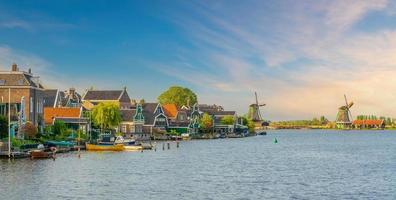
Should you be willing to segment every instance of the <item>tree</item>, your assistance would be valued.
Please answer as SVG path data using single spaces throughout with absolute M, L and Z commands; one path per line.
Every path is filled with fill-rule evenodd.
M 8 137 L 8 120 L 5 116 L 1 115 L 0 116 L 0 138 L 4 138 Z
M 213 120 L 211 116 L 208 114 L 206 113 L 205 112 L 200 120 L 200 126 L 203 131 L 203 132 L 208 133 L 206 132 L 210 132 L 213 126 Z
M 25 123 L 27 124 L 23 125 L 22 130 L 21 130 L 24 135 L 29 139 L 35 138 L 35 135 L 36 137 L 38 131 L 36 126 L 32 123 L 31 122 L 27 122 Z
M 226 125 L 233 125 L 235 121 L 234 116 L 228 115 L 230 116 L 224 116 L 221 120 L 221 124 Z
M 243 117 L 242 118 L 242 123 L 243 125 L 248 127 L 249 132 L 251 133 L 255 132 L 255 124 L 252 120 L 245 116 Z
M 95 124 L 101 127 L 101 128 L 108 129 L 118 126 L 121 121 L 121 116 L 119 106 L 118 104 L 110 102 L 101 102 L 93 108 L 92 114 L 92 118 Z
M 63 136 L 65 135 L 67 131 L 67 127 L 64 122 L 59 120 L 55 120 L 54 125 L 52 127 L 52 131 L 55 136 Z
M 158 101 L 163 105 L 166 104 L 174 104 L 178 107 L 185 105 L 191 106 L 197 103 L 197 96 L 194 92 L 187 88 L 185 88 L 178 86 L 172 86 L 158 97 Z

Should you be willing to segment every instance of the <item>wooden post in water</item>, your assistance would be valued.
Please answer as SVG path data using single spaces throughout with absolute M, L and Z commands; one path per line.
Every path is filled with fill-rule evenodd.
M 165 150 L 165 143 L 163 143 L 162 149 Z
M 170 143 L 168 141 L 167 145 L 169 151 L 170 148 Z
M 177 144 L 177 148 L 179 148 L 179 141 L 177 141 L 176 144 Z

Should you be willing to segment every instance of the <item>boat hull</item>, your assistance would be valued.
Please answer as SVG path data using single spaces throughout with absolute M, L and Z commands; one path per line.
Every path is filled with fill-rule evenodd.
M 90 144 L 86 144 L 86 150 L 89 151 L 122 151 L 124 150 L 124 146 L 123 144 L 107 145 L 102 145 L 98 144 L 100 145 Z
M 49 158 L 51 157 L 53 153 L 51 152 L 47 152 L 40 150 L 34 150 L 30 152 L 30 155 L 32 159 L 38 159 Z
M 129 145 L 124 145 L 124 150 L 127 151 L 139 151 L 143 150 L 143 146 Z

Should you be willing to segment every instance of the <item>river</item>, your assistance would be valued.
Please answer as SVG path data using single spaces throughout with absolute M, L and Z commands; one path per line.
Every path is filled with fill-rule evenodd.
M 268 131 L 269 135 L 234 139 L 200 140 L 181 142 L 179 148 L 172 142 L 170 150 L 162 150 L 162 144 L 158 144 L 157 151 L 107 153 L 83 152 L 80 159 L 76 153 L 59 154 L 56 160 L 0 160 L 0 199 L 147 199 L 292 199 L 396 199 L 396 131 L 341 131 L 319 130 L 284 130 L 282 131 Z M 272 141 L 277 137 L 278 143 Z

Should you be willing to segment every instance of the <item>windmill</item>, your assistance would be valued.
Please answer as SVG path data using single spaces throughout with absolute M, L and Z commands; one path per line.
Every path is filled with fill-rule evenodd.
M 257 94 L 255 91 L 255 103 L 250 105 L 249 108 L 248 118 L 252 120 L 252 121 L 256 123 L 256 127 L 257 125 L 261 126 L 263 119 L 261 115 L 260 108 L 261 107 L 265 106 L 267 104 L 259 104 Z
M 337 114 L 336 121 L 337 127 L 343 129 L 350 128 L 352 124 L 351 120 L 353 119 L 350 109 L 354 104 L 353 102 L 348 102 L 346 95 L 344 95 L 345 105 L 338 108 L 338 112 Z

